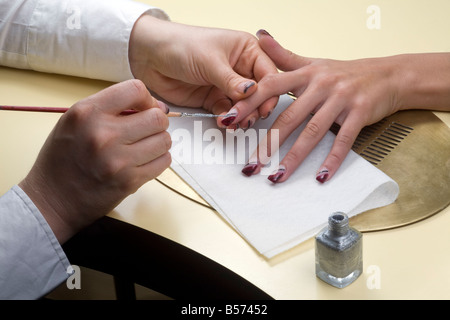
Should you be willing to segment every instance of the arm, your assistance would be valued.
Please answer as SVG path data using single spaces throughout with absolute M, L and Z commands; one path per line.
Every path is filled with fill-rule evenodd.
M 145 183 L 162 173 L 171 163 L 170 153 L 171 139 L 166 130 L 168 126 L 168 118 L 161 109 L 167 108 L 151 96 L 143 83 L 138 80 L 129 80 L 112 86 L 76 103 L 61 117 L 42 148 L 30 172 L 19 185 L 27 194 L 46 219 L 59 242 L 63 243 L 77 232 L 114 209 L 124 198 L 133 193 Z M 122 117 L 121 111 L 134 109 L 140 112 Z
M 333 176 L 350 150 L 357 136 L 362 128 L 400 110 L 409 109 L 424 109 L 450 111 L 450 53 L 435 53 L 409 54 L 380 58 L 340 61 L 324 59 L 312 59 L 299 56 L 283 48 L 266 32 L 260 32 L 260 45 L 284 73 L 265 78 L 260 82 L 258 91 L 250 97 L 237 103 L 230 112 L 238 113 L 237 122 L 268 97 L 289 92 L 293 92 L 298 98 L 292 105 L 285 110 L 274 123 L 271 129 L 279 130 L 280 144 L 312 113 L 314 114 L 294 145 L 280 163 L 281 169 L 268 178 L 275 182 L 283 182 L 291 175 L 322 138 L 333 123 L 338 123 L 341 127 L 330 152 L 318 170 L 316 179 L 323 183 Z M 243 169 L 248 175 L 256 174 L 267 159 L 259 159 L 258 165 L 250 164 Z
M 117 82 L 134 78 L 140 79 L 153 91 L 171 103 L 185 106 L 202 107 L 214 113 L 223 113 L 229 110 L 233 102 L 248 96 L 255 92 L 259 80 L 266 75 L 277 72 L 276 67 L 259 46 L 256 38 L 246 32 L 189 26 L 166 21 L 169 17 L 160 10 L 133 1 L 105 0 L 88 1 L 84 0 L 22 0 L 16 1 L 0 0 L 0 19 L 5 21 L 0 28 L 0 64 L 13 67 L 85 77 Z M 278 97 L 271 97 L 240 122 L 243 128 L 254 122 L 261 116 L 265 117 L 276 104 Z M 23 25 L 24 20 L 26 25 L 23 29 L 16 27 Z
M 11 299 L 36 299 L 47 293 L 66 278 L 69 263 L 60 246 L 75 234 L 101 217 L 107 214 L 129 195 L 133 193 L 143 184 L 157 176 L 170 165 L 171 158 L 168 151 L 171 145 L 170 135 L 165 131 L 168 125 L 168 119 L 162 110 L 166 111 L 165 106 L 152 97 L 144 85 L 139 80 L 131 80 L 115 85 L 76 103 L 60 119 L 46 141 L 28 175 L 0 199 L 0 298 Z M 119 115 L 122 111 L 135 108 L 140 113 L 126 116 Z
M 81 0 L 0 0 L 0 64 L 11 67 L 91 78 L 117 82 L 133 78 L 130 69 L 128 58 L 129 37 L 135 22 L 142 14 L 147 13 L 162 19 L 167 19 L 167 15 L 162 10 L 132 1 L 102 0 L 91 1 Z
M 53 289 L 67 278 L 67 269 L 70 265 L 59 243 L 43 217 L 32 201 L 28 197 L 18 186 L 15 186 L 0 198 L 0 299 L 26 299 L 39 298 Z

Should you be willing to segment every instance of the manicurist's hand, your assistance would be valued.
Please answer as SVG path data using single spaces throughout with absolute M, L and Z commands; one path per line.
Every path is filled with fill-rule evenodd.
M 278 94 L 293 93 L 297 98 L 275 121 L 271 130 L 279 130 L 280 146 L 295 129 L 313 114 L 295 143 L 280 163 L 280 168 L 267 178 L 273 182 L 283 182 L 290 176 L 325 135 L 334 122 L 341 126 L 331 150 L 316 173 L 316 179 L 322 183 L 331 178 L 339 168 L 352 146 L 360 131 L 364 126 L 372 124 L 399 110 L 414 108 L 441 110 L 450 110 L 450 57 L 449 53 L 400 55 L 390 57 L 344 61 L 306 58 L 295 54 L 283 48 L 266 32 L 262 30 L 258 32 L 260 46 L 283 72 L 265 77 L 259 83 L 257 92 L 250 97 L 237 103 L 230 111 L 238 113 L 237 122 L 268 98 Z M 255 153 L 243 170 L 246 175 L 257 174 L 268 159 L 258 158 L 257 154 L 274 154 L 267 143 L 258 147 L 269 151 Z
M 73 105 L 60 119 L 44 144 L 35 163 L 30 172 L 19 185 L 28 195 L 44 216 L 61 244 L 81 229 L 108 213 L 126 197 L 134 192 L 146 182 L 156 177 L 170 165 L 171 158 L 168 152 L 172 142 L 166 130 L 168 126 L 168 119 L 165 113 L 166 107 L 151 96 L 143 83 L 138 80 L 131 80 L 111 86 Z M 121 111 L 132 109 L 141 111 L 130 115 L 121 115 Z
M 257 90 L 258 82 L 266 76 L 278 72 L 274 64 L 263 51 L 258 44 L 257 38 L 245 32 L 220 29 L 189 26 L 173 22 L 160 20 L 148 15 L 143 15 L 136 23 L 131 34 L 129 56 L 131 69 L 135 77 L 142 80 L 151 90 L 167 101 L 177 105 L 192 107 L 201 107 L 215 114 L 225 114 L 235 102 L 251 95 Z M 268 116 L 278 101 L 278 96 L 265 98 L 257 107 L 239 120 L 240 127 L 245 128 L 249 127 L 259 118 Z M 235 118 L 231 115 L 227 119 L 218 120 L 218 124 L 223 127 L 228 126 Z

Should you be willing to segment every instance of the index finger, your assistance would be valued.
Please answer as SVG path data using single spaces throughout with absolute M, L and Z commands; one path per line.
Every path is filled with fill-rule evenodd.
M 305 80 L 294 71 L 290 72 L 286 72 L 277 74 L 272 74 L 268 75 L 261 80 L 258 85 L 258 89 L 251 96 L 236 103 L 229 111 L 224 119 L 222 119 L 222 124 L 227 126 L 238 122 L 245 118 L 245 117 L 264 103 L 274 97 L 294 90 L 304 86 Z
M 117 115 L 126 110 L 134 110 L 141 111 L 152 108 L 160 108 L 163 112 L 167 113 L 167 107 L 164 103 L 160 102 L 153 97 L 151 95 L 144 83 L 139 80 L 128 80 L 111 86 L 95 94 L 95 98 L 103 103 L 94 103 L 93 106 L 95 109 L 105 113 Z

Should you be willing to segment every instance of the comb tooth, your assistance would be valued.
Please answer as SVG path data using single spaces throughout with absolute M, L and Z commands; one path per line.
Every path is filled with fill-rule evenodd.
M 387 148 L 393 149 L 396 145 L 379 137 L 377 137 L 375 142 L 373 143 L 378 143 L 382 145 Z
M 359 155 L 361 156 L 366 160 L 370 162 L 371 164 L 376 165 L 382 160 L 373 157 L 369 155 L 364 151 Z
M 380 137 L 384 137 L 383 138 L 388 140 L 388 141 L 395 146 L 399 144 L 398 143 L 402 142 L 400 141 L 402 140 L 398 140 L 394 138 L 390 135 L 385 132 L 381 134 L 380 133 Z
M 385 151 L 381 149 L 376 146 L 372 145 L 368 147 L 367 148 L 367 149 L 372 151 L 378 154 L 383 157 L 383 156 L 387 156 L 390 151 Z
M 392 135 L 399 139 L 404 139 L 402 138 L 406 137 L 406 134 L 400 132 L 393 129 L 391 128 L 393 127 L 388 127 L 387 129 L 386 127 L 386 132 L 387 132 Z
M 393 126 L 390 126 L 390 127 L 386 129 L 388 131 L 400 138 L 403 139 L 402 137 L 406 137 L 408 134 L 397 130 L 397 128 Z
M 354 143 L 352 147 L 354 151 L 358 152 L 360 156 L 375 166 L 379 164 L 412 132 L 413 128 L 407 126 L 396 122 L 386 123 L 386 119 L 374 124 L 363 128 Z
M 399 129 L 403 130 L 408 133 L 410 133 L 415 129 L 413 128 L 402 124 L 400 123 L 394 122 L 391 124 L 399 127 Z

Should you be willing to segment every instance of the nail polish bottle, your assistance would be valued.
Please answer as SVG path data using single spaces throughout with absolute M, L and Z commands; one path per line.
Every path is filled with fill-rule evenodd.
M 343 288 L 355 281 L 361 274 L 363 269 L 362 250 L 362 234 L 357 230 L 349 226 L 349 220 L 347 214 L 340 212 L 335 212 L 330 215 L 328 219 L 328 226 L 321 230 L 316 236 L 315 249 L 315 258 L 316 276 L 327 283 L 338 288 Z

